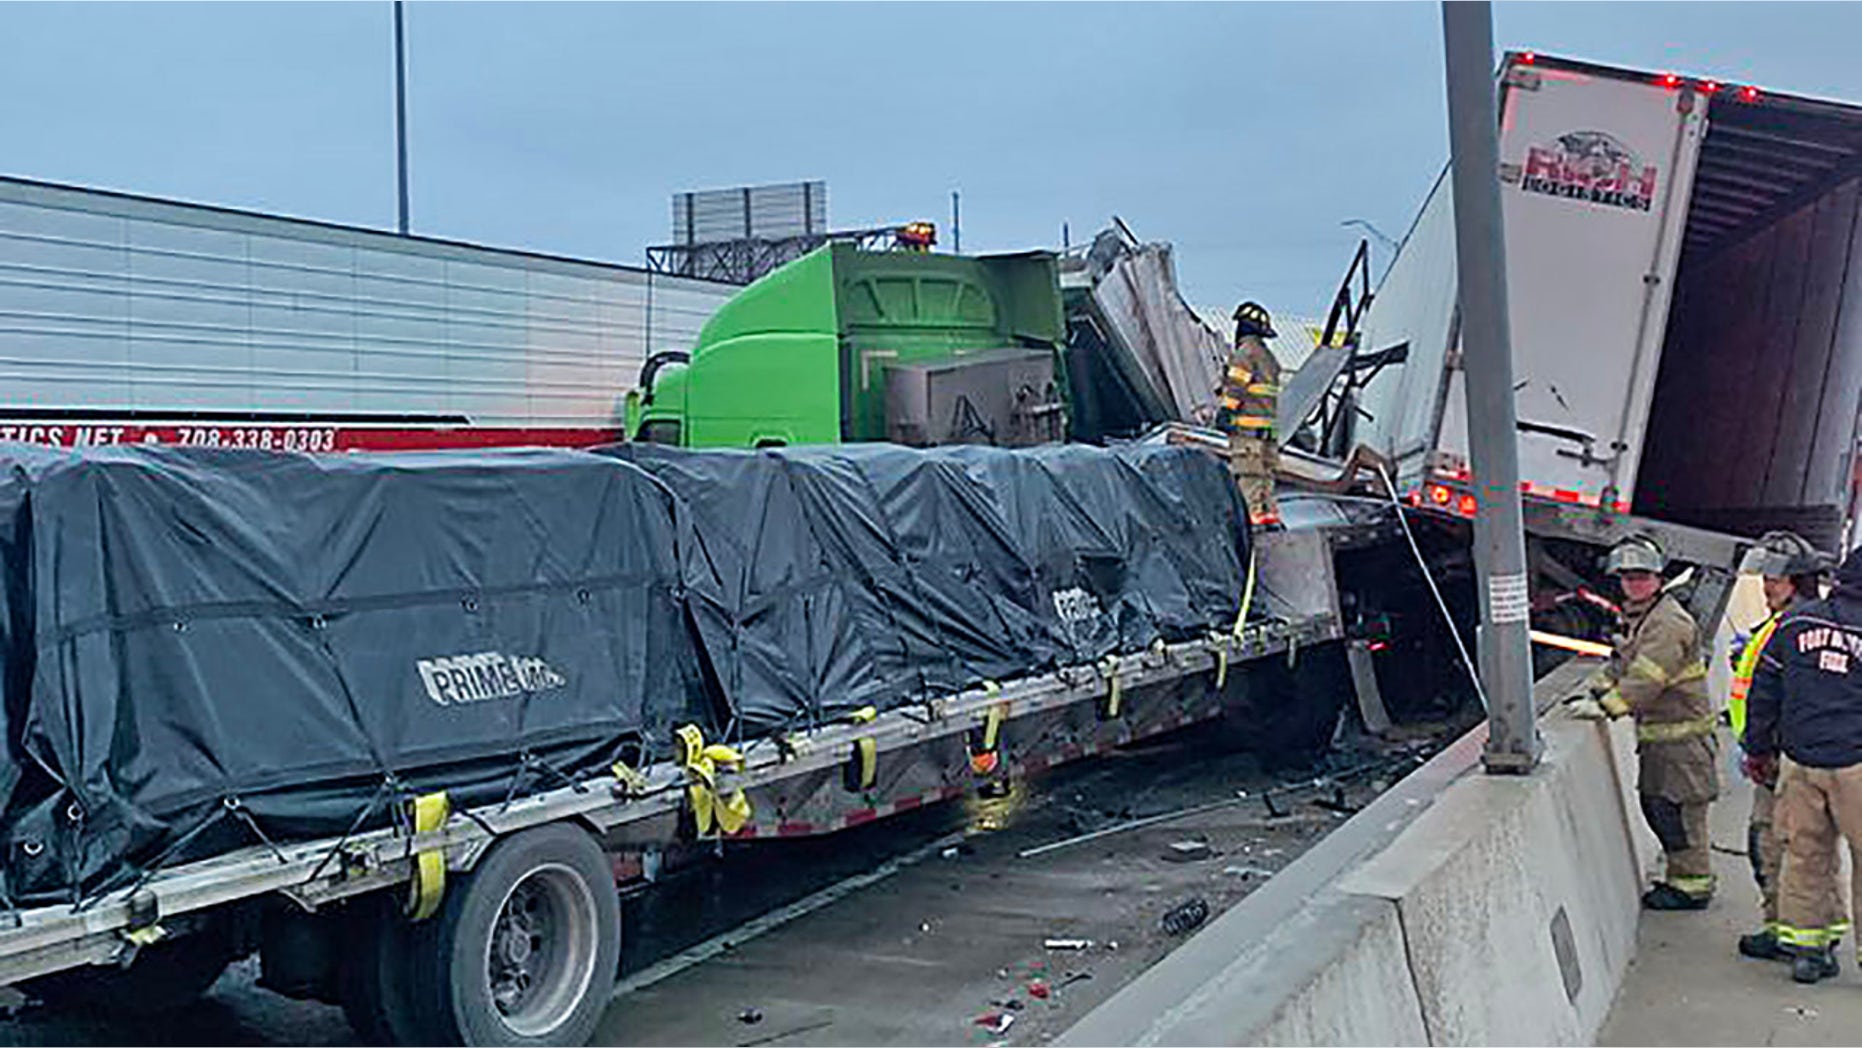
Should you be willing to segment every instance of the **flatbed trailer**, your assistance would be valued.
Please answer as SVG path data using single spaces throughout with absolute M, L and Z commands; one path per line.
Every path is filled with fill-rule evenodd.
M 698 768 L 674 759 L 571 782 L 534 777 L 531 789 L 494 803 L 436 813 L 412 806 L 391 827 L 287 843 L 260 843 L 151 871 L 135 882 L 70 902 L 11 908 L 0 916 L 0 983 L 51 1000 L 146 1006 L 177 1003 L 205 988 L 230 960 L 258 951 L 268 987 L 290 996 L 343 1004 L 364 1038 L 417 1043 L 580 1043 L 606 1003 L 609 978 L 592 977 L 577 990 L 555 994 L 546 1012 L 515 1026 L 471 1026 L 432 986 L 487 986 L 515 969 L 489 948 L 468 957 L 438 948 L 433 914 L 444 893 L 472 891 L 494 865 L 509 889 L 530 874 L 569 870 L 560 855 L 524 860 L 549 835 L 599 847 L 614 886 L 624 889 L 654 880 L 665 858 L 717 847 L 721 841 L 760 841 L 828 834 L 1010 783 L 1144 738 L 1241 715 L 1258 735 L 1267 718 L 1295 716 L 1277 744 L 1316 752 L 1330 742 L 1338 720 L 1346 624 L 1332 553 L 1362 543 L 1390 518 L 1357 507 L 1255 537 L 1242 621 L 1208 636 L 981 686 L 884 712 L 862 711 L 839 721 L 743 744 L 740 765 Z M 593 958 L 595 972 L 619 957 L 617 914 L 611 943 L 595 943 L 563 926 L 537 937 L 531 967 L 542 973 Z M 743 790 L 748 820 L 728 833 L 697 809 Z M 368 971 L 416 971 L 429 980 L 421 989 L 354 973 L 357 956 L 377 959 Z M 565 888 L 593 899 L 607 888 L 584 877 Z M 1294 672 L 1316 661 L 1333 674 Z

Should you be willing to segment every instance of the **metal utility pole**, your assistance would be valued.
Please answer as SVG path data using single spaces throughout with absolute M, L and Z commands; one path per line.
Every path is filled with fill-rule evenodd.
M 1489 704 L 1489 736 L 1482 762 L 1489 773 L 1527 773 L 1537 764 L 1542 749 L 1532 699 L 1528 589 L 1524 549 L 1500 185 L 1491 3 L 1466 0 L 1442 3 L 1456 235 L 1460 331 L 1469 422 L 1470 452 L 1479 507 L 1474 523 L 1474 551 L 1482 613 L 1479 640 L 1480 674 Z
M 953 253 L 961 254 L 960 198 L 960 192 L 954 189 L 951 193 L 951 202 Z
M 398 190 L 398 232 L 405 237 L 409 232 L 409 204 L 406 126 L 406 98 L 404 14 L 402 0 L 395 0 L 393 7 L 395 58 L 396 126 Z

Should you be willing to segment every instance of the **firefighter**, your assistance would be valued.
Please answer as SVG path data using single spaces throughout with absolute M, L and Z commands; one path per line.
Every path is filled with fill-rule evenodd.
M 1840 567 L 1831 596 L 1794 608 L 1778 623 L 1760 654 L 1749 697 L 1744 739 L 1748 772 L 1756 778 L 1777 775 L 1776 815 L 1785 850 L 1779 893 L 1777 938 L 1793 953 L 1793 978 L 1803 984 L 1837 976 L 1836 944 L 1852 925 L 1833 882 L 1838 872 L 1838 844 L 1846 841 L 1852 866 L 1851 899 L 1862 899 L 1862 551 L 1852 551 Z
M 1715 888 L 1707 826 L 1708 806 L 1718 795 L 1716 720 L 1709 697 L 1698 627 L 1678 599 L 1663 589 L 1664 554 L 1654 539 L 1639 535 L 1617 543 L 1608 554 L 1604 570 L 1617 581 L 1623 593 L 1623 620 L 1609 661 L 1588 682 L 1589 696 L 1576 699 L 1578 717 L 1633 716 L 1636 726 L 1639 762 L 1637 789 L 1645 819 L 1660 842 L 1665 858 L 1665 876 L 1642 895 L 1642 906 L 1656 910 L 1698 910 L 1707 907 Z
M 1747 698 L 1760 653 L 1782 617 L 1792 608 L 1820 599 L 1822 575 L 1828 565 L 1825 557 L 1803 538 L 1789 531 L 1775 531 L 1764 534 L 1742 561 L 1740 573 L 1761 576 L 1768 616 L 1736 650 L 1726 720 L 1743 747 Z M 1753 781 L 1753 800 L 1747 836 L 1747 850 L 1753 874 L 1761 895 L 1763 928 L 1739 937 L 1738 953 L 1751 958 L 1790 961 L 1793 954 L 1778 941 L 1778 894 L 1782 846 L 1774 824 L 1776 789 L 1776 763 L 1749 766 L 1748 777 Z M 1839 891 L 1834 878 L 1829 879 L 1828 891 Z
M 1219 425 L 1229 433 L 1230 468 L 1249 510 L 1252 522 L 1260 526 L 1279 522 L 1274 490 L 1277 465 L 1276 415 L 1281 369 L 1264 339 L 1276 337 L 1268 311 L 1251 300 L 1240 305 L 1234 314 L 1236 330 L 1221 391 Z

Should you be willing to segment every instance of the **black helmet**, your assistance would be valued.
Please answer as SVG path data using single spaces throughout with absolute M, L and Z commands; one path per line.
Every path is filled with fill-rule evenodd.
M 1233 316 L 1238 325 L 1237 334 L 1242 335 L 1256 335 L 1268 338 L 1277 337 L 1267 310 L 1256 302 L 1248 301 L 1238 306 Z
M 1779 577 L 1792 577 L 1817 574 L 1827 570 L 1829 563 L 1826 557 L 1806 540 L 1793 532 L 1779 530 L 1765 533 L 1745 554 L 1740 565 L 1740 573 Z

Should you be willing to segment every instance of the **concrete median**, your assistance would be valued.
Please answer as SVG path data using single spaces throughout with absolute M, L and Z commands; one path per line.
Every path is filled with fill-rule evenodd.
M 1635 813 L 1633 731 L 1625 722 L 1603 727 L 1553 713 L 1542 719 L 1547 755 L 1531 777 L 1496 777 L 1478 773 L 1485 728 L 1477 729 L 1393 788 L 1264 886 L 1068 1030 L 1060 1044 L 1589 1044 L 1600 1029 L 1634 949 L 1642 876 L 1655 845 Z M 1541 708 L 1573 688 L 1588 666 L 1569 663 L 1537 685 Z

